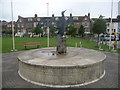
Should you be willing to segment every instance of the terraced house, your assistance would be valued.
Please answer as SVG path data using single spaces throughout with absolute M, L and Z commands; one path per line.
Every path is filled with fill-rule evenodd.
M 46 34 L 46 27 L 48 26 L 50 26 L 48 27 L 53 26 L 57 28 L 57 22 L 60 20 L 58 19 L 62 16 L 54 16 L 54 14 L 50 17 L 38 17 L 36 13 L 34 16 L 35 17 L 26 17 L 18 16 L 18 19 L 16 23 L 17 27 L 16 25 L 16 31 L 19 33 L 23 34 L 25 33 L 32 34 L 32 29 L 36 27 L 37 27 L 37 25 L 43 28 Z M 81 16 L 72 16 L 72 14 L 69 15 L 71 16 L 65 16 L 67 26 L 68 25 L 70 24 L 74 25 L 78 28 L 81 26 L 79 25 L 83 25 L 85 29 L 85 33 L 90 33 L 90 24 L 91 22 L 90 17 L 90 13 L 87 14 L 89 15 Z

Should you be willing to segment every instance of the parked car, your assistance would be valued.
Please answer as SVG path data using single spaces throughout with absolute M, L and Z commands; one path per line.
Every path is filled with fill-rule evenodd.
M 100 38 L 101 41 L 109 41 L 110 39 L 110 35 L 101 35 Z M 115 35 L 111 35 L 111 41 L 117 40 L 118 42 L 119 38 L 114 36 Z
M 105 40 L 109 41 L 110 40 L 110 36 L 108 35 L 106 35 L 105 38 Z M 113 36 L 111 36 L 111 41 L 114 41 L 115 39 L 115 37 Z
M 105 39 L 105 35 L 101 35 L 100 37 L 100 41 L 104 41 Z
M 82 37 L 78 35 L 77 35 L 74 37 Z
M 116 35 L 116 40 L 119 41 L 119 37 L 117 36 Z

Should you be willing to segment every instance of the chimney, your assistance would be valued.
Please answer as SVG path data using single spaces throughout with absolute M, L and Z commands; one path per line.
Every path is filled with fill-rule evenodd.
M 52 17 L 54 17 L 54 14 L 52 14 Z
M 35 14 L 35 18 L 37 18 L 37 14 Z
M 120 15 L 118 15 L 117 18 L 118 22 L 120 22 Z
M 72 17 L 72 13 L 70 13 L 70 17 Z
M 20 19 L 22 17 L 18 15 L 18 19 Z
M 88 13 L 88 17 L 90 18 L 90 13 Z

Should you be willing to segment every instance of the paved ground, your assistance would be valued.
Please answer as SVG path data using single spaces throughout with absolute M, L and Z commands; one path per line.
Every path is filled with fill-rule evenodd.
M 0 90 L 2 87 L 2 53 L 0 53 Z
M 2 81 L 2 87 L 5 88 L 47 88 L 45 87 L 44 87 L 32 84 L 27 82 L 20 78 L 17 72 L 18 70 L 18 62 L 17 58 L 18 54 L 24 52 L 22 51 L 18 52 L 8 53 L 3 53 L 2 60 L 2 76 L 3 74 Z M 79 88 L 118 88 L 118 54 L 116 53 L 103 52 L 106 54 L 107 58 L 105 62 L 106 73 L 104 77 L 100 80 L 97 82 L 84 86 L 78 87 Z

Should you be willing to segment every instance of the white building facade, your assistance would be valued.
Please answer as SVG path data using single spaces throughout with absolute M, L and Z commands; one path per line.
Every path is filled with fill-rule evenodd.
M 111 32 L 111 33 L 113 36 L 115 31 L 117 35 L 117 37 L 119 32 L 118 27 L 118 20 L 116 19 L 112 19 L 112 25 L 111 24 L 110 20 L 111 22 L 110 18 L 108 19 L 106 19 L 106 25 L 107 25 L 106 29 L 106 33 L 109 34 L 110 34 L 110 30 Z M 112 26 L 112 30 L 111 29 Z
M 118 28 L 119 38 L 120 36 L 120 0 L 118 3 L 118 18 L 117 16 L 118 20 Z
M 106 33 L 109 34 L 110 34 L 110 30 L 113 35 L 115 31 L 118 35 L 118 22 L 113 22 L 112 25 L 112 31 L 111 29 L 111 25 L 110 24 L 112 23 L 108 22 L 105 24 L 107 24 Z

